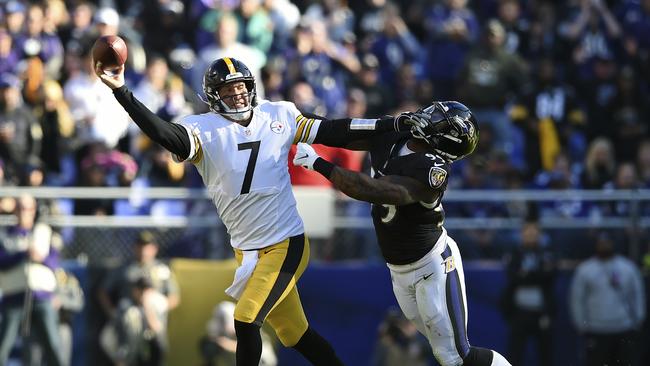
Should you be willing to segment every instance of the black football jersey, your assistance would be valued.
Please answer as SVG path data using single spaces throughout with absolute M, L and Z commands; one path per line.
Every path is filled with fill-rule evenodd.
M 444 217 L 441 200 L 447 185 L 450 165 L 441 157 L 435 154 L 418 152 L 399 156 L 399 152 L 409 139 L 409 133 L 387 133 L 376 137 L 372 141 L 370 152 L 371 164 L 373 171 L 373 178 L 389 175 L 405 176 L 413 178 L 434 189 L 436 193 L 430 202 L 419 202 L 400 206 L 384 204 L 373 204 L 371 213 L 377 237 L 383 256 L 388 263 L 401 265 L 411 263 L 421 258 L 432 249 L 441 234 Z

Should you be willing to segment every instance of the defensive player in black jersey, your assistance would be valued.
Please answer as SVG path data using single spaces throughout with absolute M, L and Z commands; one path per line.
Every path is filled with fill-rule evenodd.
M 465 288 L 462 261 L 457 245 L 443 227 L 444 213 L 441 202 L 448 180 L 450 164 L 473 152 L 478 142 L 479 134 L 477 122 L 469 109 L 459 102 L 438 102 L 419 112 L 402 114 L 395 119 L 395 130 L 360 139 L 360 131 L 378 129 L 379 120 L 350 120 L 347 132 L 340 128 L 340 124 L 323 124 L 316 135 L 315 142 L 357 149 L 367 149 L 370 153 L 373 177 L 338 167 L 319 157 L 310 145 L 299 143 L 293 163 L 319 172 L 331 181 L 335 187 L 353 198 L 373 203 L 372 218 L 380 247 L 391 273 L 395 295 L 403 312 L 429 340 L 435 357 L 442 366 L 502 366 L 511 364 L 496 351 L 469 346 L 466 328 L 467 316 Z M 339 127 L 335 132 L 331 126 Z

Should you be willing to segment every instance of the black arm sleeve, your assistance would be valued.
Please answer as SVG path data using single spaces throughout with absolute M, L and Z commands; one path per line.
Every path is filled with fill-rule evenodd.
M 113 90 L 114 95 L 117 100 L 123 107 L 138 126 L 147 136 L 180 158 L 185 159 L 189 156 L 191 144 L 187 131 L 182 125 L 165 121 L 152 112 L 138 100 L 134 97 L 131 91 L 125 85 L 121 87 Z
M 385 132 L 394 131 L 394 122 L 393 117 L 382 118 L 377 120 L 374 129 L 362 130 L 351 130 L 350 126 L 352 119 L 340 119 L 330 120 L 319 118 L 322 119 L 318 131 L 314 140 L 314 144 L 322 144 L 334 147 L 345 147 L 349 144 L 356 141 L 368 139 Z

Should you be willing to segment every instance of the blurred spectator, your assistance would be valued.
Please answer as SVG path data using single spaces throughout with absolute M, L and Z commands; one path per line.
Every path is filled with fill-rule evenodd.
M 429 346 L 424 338 L 418 332 L 414 324 L 406 319 L 400 311 L 396 310 L 390 310 L 386 315 L 379 327 L 378 338 L 372 358 L 372 366 L 398 366 L 402 365 L 417 366 L 424 366 L 429 365 Z
M 89 2 L 83 1 L 79 1 L 74 4 L 71 9 L 71 21 L 66 25 L 59 28 L 59 36 L 64 47 L 67 52 L 71 52 L 80 53 L 83 47 L 85 47 L 84 43 L 87 38 L 89 33 L 92 32 L 94 7 Z
M 214 307 L 211 317 L 206 326 L 206 335 L 201 338 L 200 345 L 201 354 L 203 361 L 202 366 L 235 366 L 236 362 L 235 357 L 237 342 L 234 326 L 234 314 L 235 304 L 229 301 L 222 301 Z M 262 341 L 262 351 L 259 366 L 273 366 L 277 365 L 277 358 L 271 340 L 264 330 L 261 331 Z
M 614 59 L 605 57 L 598 56 L 590 65 L 593 70 L 594 76 L 581 82 L 577 83 L 578 91 L 582 96 L 587 110 L 589 128 L 587 131 L 591 139 L 601 136 L 615 136 L 617 126 L 612 123 L 613 115 L 617 93 L 617 65 Z
M 437 3 L 427 12 L 425 24 L 428 35 L 429 42 L 427 46 L 427 52 L 423 67 L 427 70 L 434 86 L 435 98 L 441 100 L 449 100 L 454 98 L 456 94 L 456 83 L 465 60 L 466 54 L 477 39 L 479 34 L 479 24 L 473 12 L 467 6 L 467 0 L 444 0 L 444 2 Z M 474 109 L 473 105 L 468 104 Z
M 242 43 L 252 46 L 262 52 L 267 53 L 271 46 L 273 39 L 273 25 L 268 13 L 262 4 L 263 0 L 241 0 L 237 14 L 239 19 L 241 32 L 240 34 Z
M 615 190 L 636 190 L 642 187 L 642 184 L 637 173 L 636 167 L 633 163 L 628 162 L 620 164 L 617 168 L 616 174 L 614 180 L 604 185 L 604 190 L 610 191 Z M 607 202 L 603 209 L 604 216 L 625 217 L 629 217 L 636 214 L 640 214 L 644 216 L 648 215 L 647 209 L 644 210 L 643 208 L 641 212 L 635 212 L 635 207 L 633 203 L 625 200 L 618 200 L 620 201 Z M 647 207 L 647 205 L 643 204 L 641 206 Z
M 602 0 L 574 0 L 569 2 L 567 11 L 568 17 L 560 26 L 559 30 L 561 35 L 574 45 L 572 52 L 572 59 L 579 72 L 579 76 L 586 78 L 590 77 L 589 66 L 594 59 L 598 58 L 613 59 L 623 31 L 618 21 L 610 11 L 606 2 Z
M 111 90 L 106 88 L 95 74 L 93 68 L 91 51 L 89 47 L 84 49 L 80 55 L 68 54 L 67 64 L 69 77 L 64 86 L 64 96 L 70 108 L 76 126 L 78 141 L 83 145 L 93 142 L 100 141 L 110 148 L 114 148 L 121 138 L 125 136 L 130 121 L 129 117 L 112 95 Z
M 384 27 L 384 20 L 385 8 L 390 3 L 386 0 L 366 0 L 363 9 L 359 9 L 361 16 L 358 22 L 358 28 L 361 32 L 359 33 L 365 38 L 367 36 L 371 36 L 382 31 Z
M 580 334 L 584 337 L 585 343 L 584 356 L 586 365 L 632 365 L 637 353 L 636 334 L 645 318 L 645 301 L 644 288 L 640 272 L 633 262 L 615 253 L 614 241 L 604 232 L 597 237 L 595 244 L 595 256 L 580 264 L 575 272 L 570 289 L 570 309 L 574 324 Z
M 395 100 L 386 86 L 379 82 L 379 61 L 375 55 L 368 53 L 361 58 L 361 69 L 357 76 L 353 85 L 361 89 L 365 92 L 367 105 L 367 116 L 380 116 L 385 115 L 391 109 L 395 107 Z
M 287 82 L 291 83 L 305 81 L 312 87 L 316 96 L 323 102 L 327 109 L 329 118 L 335 118 L 342 117 L 342 113 L 345 109 L 344 101 L 346 93 L 345 86 L 348 74 L 359 72 L 360 64 L 356 55 L 349 52 L 346 48 L 330 39 L 324 22 L 315 20 L 308 23 L 302 22 L 296 30 L 295 49 L 286 51 L 289 61 L 287 69 Z
M 266 62 L 266 55 L 261 51 L 238 41 L 238 37 L 240 30 L 240 26 L 236 16 L 231 13 L 224 12 L 219 17 L 215 19 L 216 23 L 213 35 L 214 39 L 213 42 L 200 49 L 198 56 L 197 64 L 193 66 L 192 85 L 195 90 L 202 90 L 201 86 L 204 72 L 209 65 L 216 59 L 224 57 L 233 57 L 244 61 L 257 81 L 256 85 L 257 97 L 264 98 L 264 92 L 261 74 L 261 70 Z
M 58 311 L 58 317 L 59 321 L 58 330 L 60 338 L 60 349 L 63 365 L 71 365 L 74 339 L 73 328 L 73 319 L 76 313 L 80 312 L 84 305 L 84 296 L 83 291 L 76 277 L 71 273 L 61 268 L 56 268 L 55 273 L 57 286 L 53 301 L 54 306 Z M 43 350 L 37 343 L 30 346 L 31 360 L 31 366 L 43 365 Z
M 555 307 L 553 294 L 556 265 L 554 256 L 543 241 L 543 234 L 536 219 L 530 218 L 522 226 L 520 233 L 521 246 L 505 257 L 505 263 L 508 275 L 508 284 L 503 296 L 502 311 L 510 327 L 508 359 L 515 365 L 525 365 L 525 353 L 529 338 L 533 337 L 537 342 L 538 365 L 552 365 L 552 323 L 555 313 Z
M 639 146 L 642 140 L 649 135 L 650 129 L 647 122 L 650 118 L 650 108 L 647 106 L 650 99 L 647 94 L 645 96 L 641 85 L 641 81 L 637 80 L 638 76 L 630 66 L 622 68 L 617 81 L 617 93 L 612 103 L 613 106 L 612 113 L 613 120 L 609 129 L 614 143 L 617 147 L 616 152 L 616 157 L 618 161 L 630 161 L 634 160 Z
M 177 0 L 168 0 L 164 1 L 147 2 L 147 5 L 140 5 L 141 9 L 137 9 L 138 13 L 138 19 L 143 22 L 144 29 L 155 29 L 155 32 L 142 32 L 142 42 L 145 49 L 150 53 L 163 55 L 167 55 L 179 46 L 187 44 L 185 36 L 191 23 L 185 18 L 185 5 L 190 3 Z
M 581 187 L 585 189 L 602 189 L 606 183 L 614 179 L 616 165 L 614 148 L 611 143 L 607 138 L 602 137 L 593 140 L 589 146 L 585 160 L 584 169 L 581 179 Z
M 27 365 L 31 356 L 29 351 L 31 342 L 39 342 L 44 350 L 44 358 L 48 365 L 63 365 L 60 349 L 60 339 L 58 329 L 58 317 L 52 302 L 52 298 L 56 289 L 56 280 L 54 271 L 58 265 L 58 248 L 56 248 L 56 240 L 50 227 L 37 221 L 37 202 L 32 196 L 25 195 L 18 198 L 14 214 L 17 220 L 17 225 L 7 228 L 0 236 L 0 288 L 3 294 L 0 305 L 1 318 L 0 327 L 0 364 L 6 365 L 11 350 L 20 331 L 23 338 L 23 359 Z
M 51 78 L 56 79 L 59 75 L 63 60 L 64 49 L 62 44 L 56 33 L 52 33 L 45 29 L 46 22 L 44 8 L 39 4 L 30 4 L 27 10 L 27 16 L 25 32 L 15 37 L 16 48 L 22 51 L 23 57 L 29 57 L 36 56 L 41 59 L 45 67 L 46 74 Z
M 497 20 L 490 20 L 486 27 L 483 41 L 478 47 L 474 48 L 468 56 L 461 74 L 462 89 L 459 91 L 459 95 L 464 102 L 471 107 L 479 123 L 492 125 L 496 138 L 496 148 L 509 153 L 513 151 L 512 140 L 512 128 L 510 120 L 505 111 L 505 104 L 521 91 L 522 86 L 526 83 L 527 67 L 518 55 L 507 53 L 503 47 L 505 32 L 502 25 Z
M 0 157 L 5 163 L 5 173 L 8 180 L 19 180 L 23 175 L 28 165 L 38 162 L 41 148 L 42 132 L 31 109 L 22 102 L 20 81 L 14 75 L 6 73 L 0 75 Z
M 93 187 L 129 186 L 136 176 L 138 167 L 132 157 L 126 154 L 113 150 L 108 149 L 100 143 L 95 143 L 87 146 L 84 150 L 85 156 L 80 163 L 80 181 L 76 184 L 80 186 Z M 76 200 L 74 207 L 74 211 L 75 215 L 114 215 L 113 199 L 99 198 Z
M 135 363 L 126 363 L 137 365 L 161 365 L 166 351 L 166 332 L 168 312 L 178 306 L 180 300 L 177 283 L 168 265 L 156 260 L 158 245 L 152 233 L 148 231 L 141 231 L 134 244 L 134 258 L 107 275 L 97 294 L 99 302 L 107 317 L 113 321 L 102 333 L 102 344 L 110 357 L 115 361 L 139 361 Z M 126 330 L 124 321 L 129 321 L 130 313 L 138 320 L 138 327 L 129 322 L 130 331 Z M 112 339 L 116 344 L 107 341 L 116 334 L 118 339 Z M 133 337 L 142 342 L 138 344 L 132 344 Z M 134 333 L 126 337 L 124 333 Z
M 529 60 L 534 60 L 543 57 L 551 57 L 555 59 L 559 59 L 565 56 L 565 48 L 558 34 L 557 25 L 557 13 L 556 6 L 551 2 L 536 2 L 534 5 L 530 23 L 529 38 L 527 44 L 522 45 L 521 54 Z
M 100 343 L 103 350 L 115 364 L 120 365 L 146 366 L 153 365 L 160 366 L 164 365 L 165 350 L 164 341 L 161 337 L 164 330 L 162 315 L 165 311 L 165 301 L 163 296 L 155 291 L 152 287 L 151 281 L 144 276 L 127 285 L 131 295 L 122 301 L 117 308 L 114 315 L 102 331 L 100 335 Z
M 299 82 L 294 84 L 289 92 L 289 100 L 295 104 L 299 111 L 320 116 L 324 116 L 328 115 L 328 111 L 322 101 L 315 95 L 312 87 L 307 82 Z
M 498 19 L 504 27 L 505 33 L 504 49 L 509 53 L 518 54 L 523 54 L 527 48 L 528 38 L 528 33 L 530 29 L 530 25 L 528 19 L 522 14 L 520 1 L 516 0 L 500 0 L 498 6 Z
M 42 106 L 38 109 L 40 112 L 40 123 L 43 134 L 42 148 L 40 156 L 46 176 L 47 183 L 53 185 L 68 185 L 74 182 L 74 172 L 69 171 L 69 163 L 66 167 L 66 159 L 70 159 L 70 155 L 77 147 L 74 140 L 75 128 L 75 124 L 68 106 L 63 97 L 63 91 L 61 85 L 57 82 L 53 80 L 48 80 L 44 82 L 42 91 L 43 97 Z
M 650 188 L 650 140 L 644 140 L 638 147 L 638 151 L 636 161 L 639 174 L 641 180 L 644 188 Z
M 155 113 L 156 112 L 163 107 L 165 100 L 164 94 L 165 84 L 168 77 L 169 71 L 167 63 L 163 57 L 158 56 L 148 57 L 147 66 L 144 77 L 137 85 L 134 89 L 133 93 L 144 105 Z
M 568 152 L 572 160 L 582 160 L 586 151 L 586 138 L 584 131 L 587 117 L 578 104 L 574 90 L 569 86 L 563 83 L 558 76 L 553 60 L 549 58 L 544 58 L 537 64 L 537 79 L 534 85 L 521 98 L 521 103 L 511 109 L 511 116 L 523 132 L 525 140 L 525 151 L 524 157 L 526 175 L 529 179 L 542 169 L 547 170 L 553 169 L 555 158 L 562 148 Z
M 296 5 L 290 0 L 264 0 L 264 6 L 269 15 L 271 23 L 273 27 L 273 41 L 271 45 L 272 49 L 271 50 L 273 54 L 281 52 L 289 46 L 289 42 L 292 37 L 293 32 L 300 20 L 300 11 Z
M 181 186 L 185 173 L 185 165 L 174 161 L 170 152 L 166 150 L 157 144 L 153 144 L 146 152 L 144 164 L 141 168 L 142 175 L 146 177 L 150 186 L 155 187 L 166 187 Z
M 0 74 L 9 73 L 15 74 L 20 59 L 20 55 L 14 46 L 14 42 L 13 37 L 5 28 L 0 28 Z
M 337 42 L 342 42 L 345 35 L 353 31 L 355 22 L 355 15 L 347 5 L 347 1 L 339 0 L 323 0 L 323 1 L 311 4 L 305 11 L 304 18 L 307 22 L 324 20 L 327 28 L 327 33 L 332 41 Z
M 26 7 L 21 1 L 17 0 L 12 0 L 5 3 L 4 11 L 5 13 L 5 20 L 7 27 L 8 31 L 12 37 L 17 37 L 23 32 L 25 24 L 25 17 Z
M 370 52 L 376 56 L 379 62 L 380 82 L 394 90 L 400 90 L 395 88 L 399 81 L 398 70 L 403 66 L 417 61 L 421 48 L 420 44 L 407 27 L 404 21 L 399 14 L 399 9 L 396 5 L 386 6 L 384 11 L 382 32 L 375 35 L 369 48 Z

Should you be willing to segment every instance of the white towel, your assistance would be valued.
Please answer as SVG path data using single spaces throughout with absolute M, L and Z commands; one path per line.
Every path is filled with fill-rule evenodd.
M 225 293 L 237 300 L 240 298 L 250 277 L 254 271 L 256 265 L 258 260 L 258 250 L 251 250 L 249 251 L 243 251 L 243 259 L 241 264 L 236 270 L 233 282 L 231 286 L 225 290 Z

